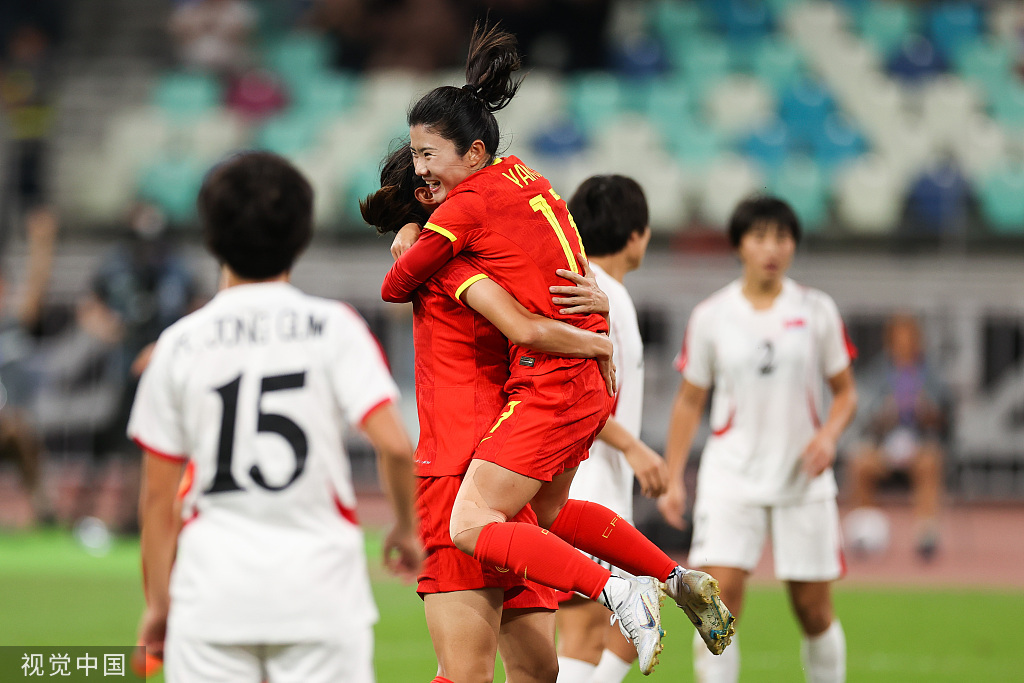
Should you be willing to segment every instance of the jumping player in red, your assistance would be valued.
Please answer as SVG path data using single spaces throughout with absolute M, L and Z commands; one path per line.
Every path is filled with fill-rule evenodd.
M 453 506 L 450 531 L 454 545 L 484 563 L 499 566 L 556 589 L 577 591 L 602 603 L 618 616 L 622 632 L 637 646 L 641 672 L 651 673 L 661 649 L 660 582 L 696 624 L 710 650 L 719 654 L 729 642 L 733 619 L 718 597 L 717 583 L 708 575 L 683 569 L 625 521 L 601 505 L 566 499 L 572 477 L 612 407 L 596 362 L 555 357 L 513 345 L 506 405 L 478 446 Z M 487 275 L 508 291 L 530 312 L 594 331 L 607 332 L 606 320 L 597 315 L 575 316 L 561 313 L 551 302 L 549 292 L 559 266 L 580 273 L 583 248 L 566 206 L 545 178 L 515 157 L 496 158 L 499 131 L 493 114 L 511 100 L 520 85 L 511 78 L 519 63 L 513 35 L 493 29 L 474 31 L 467 68 L 467 86 L 435 88 L 414 105 L 408 118 L 414 164 L 439 206 L 432 215 L 422 238 L 397 261 L 383 284 L 382 295 L 387 301 L 405 301 L 446 262 L 463 251 L 479 257 Z M 636 579 L 618 577 L 573 550 L 572 545 L 641 577 Z M 530 502 L 543 529 L 509 520 Z
M 557 605 L 553 590 L 473 559 L 452 545 L 449 528 L 452 506 L 476 444 L 485 434 L 506 401 L 503 387 L 508 378 L 508 341 L 504 335 L 549 351 L 608 357 L 612 346 L 609 338 L 531 314 L 504 290 L 489 280 L 469 257 L 457 257 L 417 290 L 413 299 L 417 402 L 421 430 L 417 453 L 417 504 L 421 536 L 427 555 L 419 577 L 418 593 L 423 597 L 426 617 L 438 662 L 439 681 L 492 680 L 495 650 L 500 650 L 510 681 L 553 681 L 557 673 L 553 611 Z M 416 177 L 407 145 L 388 156 L 381 172 L 381 189 L 360 203 L 364 219 L 383 233 L 396 230 L 409 221 L 424 224 L 433 201 L 424 183 Z M 527 504 L 514 520 L 536 526 L 536 517 Z M 486 311 L 503 330 L 498 329 L 470 307 Z M 600 309 L 607 311 L 607 299 L 595 286 L 593 291 L 601 297 Z

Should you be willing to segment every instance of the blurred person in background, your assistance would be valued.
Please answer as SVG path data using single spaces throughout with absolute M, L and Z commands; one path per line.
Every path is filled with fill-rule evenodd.
M 88 316 L 104 322 L 100 336 L 116 338 L 119 349 L 116 364 L 121 392 L 111 416 L 96 432 L 93 445 L 93 456 L 96 463 L 104 463 L 110 455 L 125 455 L 134 451 L 125 435 L 125 428 L 140 376 L 148 363 L 154 344 L 163 330 L 200 305 L 202 300 L 193 274 L 166 235 L 167 221 L 162 211 L 152 204 L 140 200 L 131 208 L 128 219 L 130 234 L 113 246 L 103 259 L 92 281 L 92 290 L 83 304 Z M 138 462 L 129 456 L 126 461 L 126 493 L 122 502 L 125 509 L 117 523 L 123 530 L 131 532 L 138 529 L 131 509 L 138 480 Z M 76 517 L 90 513 L 97 487 L 87 485 L 77 506 Z M 91 471 L 89 480 L 99 473 Z
M 831 583 L 843 575 L 841 541 L 833 465 L 838 439 L 855 414 L 857 398 L 851 365 L 855 353 L 835 304 L 827 294 L 798 284 L 786 276 L 801 235 L 799 220 L 789 204 L 773 197 L 757 196 L 740 202 L 729 221 L 728 236 L 742 265 L 741 277 L 694 307 L 676 365 L 683 378 L 672 409 L 665 451 L 670 470 L 668 493 L 659 500 L 659 508 L 669 524 L 682 529 L 685 505 L 684 468 L 710 392 L 714 388 L 710 419 L 711 433 L 702 453 L 698 476 L 689 562 L 719 580 L 722 598 L 738 616 L 742 612 L 747 578 L 760 559 L 765 540 L 771 536 L 776 576 L 784 581 L 803 636 L 802 659 L 808 683 L 840 683 L 845 680 L 846 658 L 845 637 L 832 605 Z M 694 641 L 695 678 L 705 683 L 736 683 L 741 662 L 737 642 L 720 657 L 711 657 Z M 826 381 L 832 394 L 831 407 L 823 423 L 818 415 Z
M 26 231 L 31 233 L 36 223 L 43 225 L 40 230 L 48 230 L 45 226 L 57 222 L 49 201 L 46 183 L 46 155 L 47 141 L 56 115 L 51 102 L 51 64 L 50 37 L 36 22 L 24 21 L 16 26 L 9 36 L 0 70 L 0 100 L 10 141 L 7 152 L 8 166 L 5 176 L 6 191 L 0 194 L 0 250 L 5 245 L 14 225 L 24 222 Z
M 855 507 L 871 507 L 874 503 L 874 494 L 879 483 L 897 471 L 908 475 L 911 483 L 915 517 L 917 524 L 917 552 L 923 560 L 930 560 L 937 550 L 939 539 L 937 516 L 943 485 L 943 440 L 947 424 L 948 397 L 945 388 L 926 360 L 919 323 L 913 315 L 896 314 L 886 322 L 884 352 L 859 377 L 858 382 L 866 399 L 864 441 L 856 448 L 848 465 L 851 504 Z
M 236 74 L 250 65 L 252 60 L 250 37 L 256 26 L 258 16 L 249 3 L 242 0 L 189 0 L 178 5 L 170 17 L 169 31 L 176 42 L 180 62 L 184 67 L 210 72 L 226 77 Z
M 641 267 L 651 235 L 646 198 L 638 182 L 620 175 L 599 175 L 584 181 L 567 204 L 574 219 L 599 285 L 609 298 L 609 334 L 614 346 L 613 358 L 616 369 L 617 391 L 612 415 L 598 435 L 587 460 L 580 464 L 569 490 L 570 498 L 600 503 L 633 525 L 633 486 L 635 474 L 645 495 L 655 498 L 665 492 L 668 471 L 663 459 L 640 440 L 644 386 L 644 355 L 635 307 L 623 281 L 625 275 Z M 608 624 L 608 609 L 577 594 L 568 594 L 557 613 L 559 666 L 559 683 L 621 683 L 637 658 L 635 648 L 619 634 L 618 628 Z M 609 568 L 608 563 L 592 558 Z
M 29 223 L 27 269 L 18 306 L 13 305 L 10 283 L 0 270 L 0 460 L 13 460 L 20 471 L 24 487 L 29 496 L 36 523 L 48 524 L 56 521 L 52 505 L 43 485 L 41 471 L 42 444 L 35 425 L 30 402 L 34 392 L 34 379 L 29 366 L 36 350 L 33 336 L 38 326 L 43 302 L 51 272 L 57 224 L 52 213 L 46 212 Z

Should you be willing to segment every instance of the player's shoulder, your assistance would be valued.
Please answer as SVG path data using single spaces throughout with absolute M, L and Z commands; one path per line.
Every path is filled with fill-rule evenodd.
M 719 315 L 729 310 L 735 303 L 737 297 L 739 285 L 739 281 L 732 281 L 714 292 L 699 302 L 694 308 L 691 314 L 691 318 L 707 318 Z
M 821 289 L 802 284 L 787 278 L 786 282 L 786 286 L 789 291 L 791 296 L 805 306 L 816 312 L 829 312 L 836 311 L 837 307 L 832 297 Z

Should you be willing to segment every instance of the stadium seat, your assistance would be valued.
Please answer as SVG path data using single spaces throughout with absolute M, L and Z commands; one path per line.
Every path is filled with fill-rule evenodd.
M 216 109 L 196 121 L 181 132 L 180 136 L 183 140 L 185 153 L 201 165 L 211 164 L 227 154 L 243 147 L 247 140 L 248 132 L 239 117 L 223 109 Z
M 266 58 L 268 65 L 290 84 L 301 82 L 312 74 L 321 73 L 329 69 L 331 58 L 331 50 L 329 42 L 323 37 L 307 33 L 293 33 L 283 37 L 280 41 L 270 47 Z
M 663 45 L 669 50 L 673 44 L 681 44 L 702 33 L 708 26 L 707 16 L 697 2 L 681 2 L 677 0 L 660 0 L 650 4 L 648 16 L 648 30 L 660 39 Z
M 915 84 L 923 81 L 946 70 L 946 64 L 942 56 L 929 39 L 922 35 L 912 34 L 907 36 L 890 58 L 887 66 L 890 73 L 909 84 Z
M 990 97 L 1006 84 L 1012 73 L 1014 56 L 1008 42 L 997 42 L 982 38 L 966 43 L 955 55 L 955 66 L 960 75 L 969 81 L 978 85 L 986 96 Z
M 681 47 L 681 58 L 686 87 L 690 88 L 697 98 L 702 98 L 704 94 L 729 73 L 731 66 L 731 58 L 728 45 L 720 39 L 708 36 L 697 38 Z
M 306 115 L 320 119 L 337 116 L 353 106 L 358 98 L 358 82 L 354 77 L 338 73 L 314 72 L 292 83 L 292 107 Z
M 624 79 L 630 80 L 651 78 L 661 74 L 669 68 L 669 61 L 666 51 L 661 42 L 646 35 L 638 35 L 620 42 L 613 46 L 611 60 L 612 71 Z
M 716 9 L 719 26 L 727 38 L 735 43 L 752 42 L 764 37 L 771 29 L 771 17 L 769 8 L 763 0 L 721 0 L 712 4 Z
M 708 127 L 696 120 L 681 121 L 677 126 L 670 131 L 670 135 L 667 140 L 668 147 L 673 156 L 684 169 L 691 170 L 696 173 L 700 173 L 704 166 L 715 161 L 719 156 L 723 148 L 723 142 L 718 134 Z
M 300 112 L 291 112 L 271 119 L 265 123 L 256 136 L 256 143 L 259 148 L 274 152 L 288 157 L 306 151 L 314 145 L 320 132 L 318 119 L 305 116 Z
M 538 154 L 549 157 L 571 156 L 582 152 L 587 146 L 587 139 L 582 130 L 572 120 L 563 120 L 554 122 L 536 133 L 531 140 L 531 148 Z
M 129 171 L 129 175 L 169 149 L 171 144 L 173 129 L 163 112 L 155 107 L 139 107 L 124 111 L 114 116 L 108 125 L 104 144 L 105 156 L 116 169 Z
M 828 214 L 828 186 L 825 175 L 811 158 L 803 156 L 791 156 L 786 159 L 773 176 L 770 186 L 772 193 L 787 201 L 793 208 L 800 219 L 806 233 L 818 232 L 823 226 Z
M 515 146 L 530 140 L 554 122 L 569 118 L 566 106 L 566 90 L 561 74 L 536 69 L 530 72 L 516 96 L 506 108 L 496 113 L 502 134 L 511 133 Z
M 206 74 L 178 72 L 165 74 L 157 82 L 153 92 L 152 101 L 168 118 L 176 122 L 186 122 L 205 114 L 222 102 L 222 91 L 220 86 L 212 76 Z
M 992 230 L 997 233 L 1007 235 L 1024 235 L 1024 168 L 1019 164 L 991 174 L 981 182 L 977 189 L 982 213 Z
M 711 225 L 724 228 L 733 210 L 741 200 L 763 189 L 765 185 L 763 177 L 750 162 L 736 155 L 726 154 L 710 164 L 700 180 L 702 200 L 700 207 L 700 215 Z
M 704 106 L 708 121 L 717 131 L 727 138 L 734 138 L 745 135 L 763 126 L 773 118 L 775 107 L 774 98 L 759 80 L 748 76 L 733 75 L 723 79 L 712 87 L 706 97 Z
M 949 160 L 945 160 L 929 168 L 910 185 L 907 198 L 908 222 L 910 227 L 920 234 L 960 234 L 966 229 L 968 184 L 956 163 Z
M 780 106 L 780 116 L 787 125 L 794 144 L 809 144 L 823 127 L 828 117 L 834 110 L 834 101 L 826 87 L 817 81 L 804 79 L 789 87 L 782 95 Z
M 674 161 L 666 156 L 664 152 L 654 152 L 648 158 L 650 162 L 645 165 L 636 165 L 628 175 L 632 177 L 643 187 L 649 208 L 649 220 L 652 231 L 670 234 L 678 232 L 688 221 L 692 210 L 685 174 Z
M 152 201 L 163 209 L 171 222 L 180 225 L 194 225 L 196 216 L 196 199 L 206 170 L 188 158 L 167 157 L 156 161 L 143 170 L 138 179 L 137 192 L 139 197 Z
M 973 179 L 985 177 L 1006 165 L 1010 156 L 1011 145 L 1005 129 L 984 114 L 975 114 L 964 122 L 958 134 L 952 141 L 952 150 L 967 175 Z
M 883 235 L 894 231 L 898 223 L 902 209 L 904 194 L 903 187 L 898 181 L 887 161 L 877 155 L 868 155 L 855 161 L 841 173 L 834 187 L 837 214 L 842 223 L 851 230 L 857 233 L 873 235 Z
M 920 93 L 921 117 L 922 124 L 939 147 L 948 148 L 961 134 L 968 119 L 977 115 L 981 108 L 978 100 L 977 91 L 961 79 L 949 75 L 935 79 L 923 85 Z
M 771 173 L 777 171 L 789 157 L 789 139 L 787 125 L 779 120 L 775 120 L 768 124 L 758 129 L 740 143 L 739 147 L 742 152 Z
M 1007 80 L 1004 87 L 993 94 L 992 109 L 993 117 L 1003 125 L 1018 131 L 1024 129 L 1024 83 L 1017 79 Z
M 811 141 L 815 161 L 824 169 L 830 172 L 835 170 L 843 164 L 856 158 L 866 151 L 866 144 L 863 138 L 850 124 L 845 118 L 837 114 L 830 114 L 821 129 L 817 131 Z
M 755 49 L 755 54 L 753 62 L 753 72 L 771 91 L 777 95 L 797 81 L 803 76 L 803 67 L 802 60 L 798 51 L 790 42 L 782 40 L 776 37 L 772 37 L 761 41 Z
M 681 120 L 692 121 L 694 117 L 694 99 L 689 91 L 668 79 L 663 78 L 647 81 L 646 91 L 642 97 L 642 110 L 655 125 L 660 130 L 667 136 L 669 130 L 679 124 Z
M 862 37 L 884 57 L 888 57 L 894 53 L 907 35 L 917 28 L 917 18 L 907 3 L 876 0 L 868 5 L 860 16 L 859 27 Z
M 974 3 L 960 1 L 941 4 L 931 10 L 928 20 L 928 32 L 932 42 L 947 60 L 954 58 L 960 48 L 978 35 L 981 27 L 981 17 L 977 7 Z
M 620 114 L 626 108 L 620 81 L 616 76 L 606 72 L 592 72 L 576 77 L 569 85 L 569 105 L 572 116 L 579 126 L 588 133 L 593 131 L 606 121 Z

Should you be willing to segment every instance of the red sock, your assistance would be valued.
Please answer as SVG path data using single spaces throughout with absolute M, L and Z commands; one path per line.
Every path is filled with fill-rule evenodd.
M 609 562 L 613 565 L 635 575 L 648 575 L 664 581 L 678 564 L 635 528 L 611 510 L 596 503 L 569 499 L 551 526 L 550 531 L 578 549 Z
M 429 683 L 453 683 L 451 680 L 440 676 L 438 676 Z
M 610 577 L 609 570 L 587 558 L 557 536 L 533 524 L 510 522 L 489 524 L 483 528 L 476 544 L 473 556 L 482 563 L 508 568 L 519 576 L 561 591 L 577 591 L 596 600 Z

